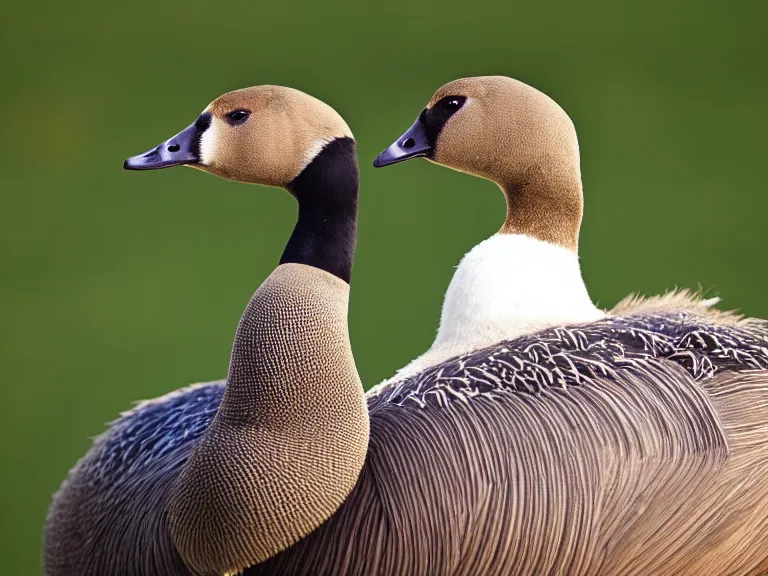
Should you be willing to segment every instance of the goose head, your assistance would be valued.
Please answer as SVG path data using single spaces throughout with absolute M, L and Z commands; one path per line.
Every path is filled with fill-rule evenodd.
M 492 76 L 459 79 L 443 86 L 434 94 L 411 127 L 375 159 L 374 166 L 381 167 L 420 157 L 455 170 L 494 181 L 502 188 L 507 200 L 507 217 L 500 231 L 507 234 L 521 234 L 562 246 L 576 252 L 583 207 L 578 141 L 573 123 L 564 110 L 548 96 L 522 82 L 506 77 Z
M 298 90 L 281 86 L 265 85 L 242 89 L 223 94 L 206 107 L 193 124 L 154 148 L 126 160 L 123 167 L 128 170 L 152 170 L 180 166 L 190 166 L 226 179 L 287 189 L 299 202 L 299 219 L 281 259 L 281 264 L 292 263 L 306 264 L 327 271 L 349 284 L 355 247 L 359 176 L 354 138 L 346 122 L 333 108 L 321 101 Z
M 209 104 L 192 125 L 145 153 L 127 159 L 123 167 L 129 170 L 152 170 L 184 165 L 193 167 L 230 180 L 287 188 L 328 143 L 341 138 L 352 138 L 352 134 L 347 124 L 333 108 L 321 101 L 300 91 L 288 87 L 265 85 L 236 90 L 222 95 Z

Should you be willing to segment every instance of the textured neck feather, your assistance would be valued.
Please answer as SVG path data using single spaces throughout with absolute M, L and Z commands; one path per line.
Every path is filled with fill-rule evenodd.
M 525 334 L 531 333 L 555 325 L 593 321 L 605 315 L 591 302 L 582 278 L 577 255 L 567 248 L 521 234 L 497 234 L 476 246 L 463 258 L 454 275 L 445 296 L 439 329 L 433 345 L 426 353 L 397 372 L 396 379 L 410 375 L 455 356 Z
M 506 219 L 500 231 L 501 234 L 524 235 L 566 248 L 574 253 L 578 252 L 578 241 L 583 211 L 583 196 L 580 173 L 578 164 L 560 164 L 551 162 L 539 164 L 527 171 L 523 177 L 507 181 L 502 181 L 499 185 L 505 195 L 507 207 Z
M 176 484 L 169 507 L 169 520 L 173 541 L 186 563 L 200 573 L 233 574 L 269 558 L 306 536 L 331 516 L 352 491 L 365 460 L 369 431 L 368 408 L 352 355 L 347 326 L 348 283 L 318 268 L 299 264 L 286 264 L 279 266 L 254 295 L 241 320 L 234 343 L 226 391 L 216 417 L 195 448 Z

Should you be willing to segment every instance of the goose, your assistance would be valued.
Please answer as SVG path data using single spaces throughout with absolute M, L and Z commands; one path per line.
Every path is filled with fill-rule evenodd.
M 190 127 L 146 153 L 126 160 L 125 169 L 145 171 L 186 164 L 228 179 L 285 188 L 298 200 L 298 219 L 278 266 L 253 295 L 236 330 L 227 380 L 191 386 L 140 404 L 120 417 L 93 444 L 59 489 L 49 510 L 45 532 L 45 570 L 47 575 L 121 575 L 230 574 L 270 557 L 312 531 L 331 515 L 353 489 L 366 456 L 369 426 L 366 402 L 351 350 L 347 325 L 350 274 L 355 249 L 359 175 L 355 142 L 347 124 L 330 106 L 298 90 L 276 86 L 259 86 L 224 94 L 211 103 Z
M 496 182 L 505 195 L 507 207 L 506 217 L 499 232 L 476 246 L 462 258 L 445 294 L 438 331 L 430 349 L 397 372 L 394 379 L 405 378 L 448 358 L 554 325 L 596 321 L 605 315 L 591 301 L 582 276 L 578 256 L 578 242 L 583 210 L 583 198 L 577 136 L 572 120 L 554 100 L 524 83 L 503 76 L 459 79 L 438 90 L 412 126 L 373 161 L 378 168 L 420 157 Z

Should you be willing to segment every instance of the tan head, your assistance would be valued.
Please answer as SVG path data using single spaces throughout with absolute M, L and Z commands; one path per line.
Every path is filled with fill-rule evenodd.
M 507 77 L 493 76 L 460 79 L 447 84 L 436 92 L 411 128 L 375 160 L 374 166 L 385 166 L 416 157 L 423 157 L 450 168 L 494 181 L 502 188 L 507 198 L 507 217 L 500 233 L 526 234 L 576 251 L 583 206 L 578 144 L 574 126 L 567 114 L 550 97 L 523 83 Z
M 299 200 L 299 219 L 280 262 L 304 264 L 325 270 L 349 283 L 355 249 L 359 177 L 355 143 L 348 125 L 335 110 L 320 100 L 292 88 L 266 85 L 238 90 L 224 94 L 212 102 L 188 128 L 145 153 L 126 160 L 124 166 L 130 170 L 150 170 L 182 165 L 188 165 L 227 179 L 285 188 Z
M 189 165 L 228 179 L 274 186 L 287 187 L 328 143 L 338 138 L 353 138 L 349 127 L 335 110 L 320 100 L 292 88 L 266 85 L 238 90 L 224 94 L 212 102 L 191 126 L 150 151 L 126 160 L 124 168 L 136 170 L 163 168 L 180 165 Z

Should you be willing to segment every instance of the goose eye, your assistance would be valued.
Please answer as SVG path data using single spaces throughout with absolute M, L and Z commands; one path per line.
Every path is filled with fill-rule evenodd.
M 442 99 L 441 104 L 444 108 L 454 111 L 459 109 L 463 105 L 466 100 L 466 98 L 462 96 L 450 96 Z
M 227 122 L 232 125 L 236 125 L 244 123 L 248 118 L 250 116 L 250 112 L 246 110 L 238 109 L 227 114 L 226 117 Z

